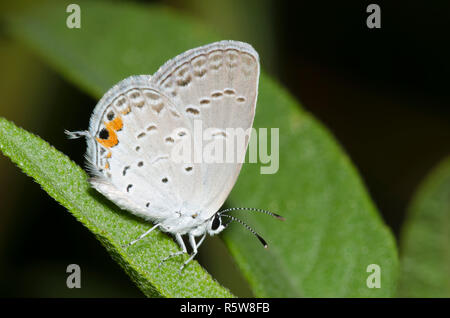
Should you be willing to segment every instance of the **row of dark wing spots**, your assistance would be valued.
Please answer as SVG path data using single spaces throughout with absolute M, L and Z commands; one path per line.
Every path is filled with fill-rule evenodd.
M 224 61 L 231 67 L 237 66 L 240 55 L 246 52 L 242 52 L 236 49 L 215 49 L 204 55 L 200 55 L 189 61 L 179 66 L 170 72 L 165 74 L 165 78 L 161 77 L 156 80 L 161 83 L 166 85 L 166 89 L 172 84 L 165 82 L 169 79 L 178 72 L 179 72 L 181 76 L 184 75 L 185 69 L 183 69 L 186 65 L 190 64 L 194 71 L 194 76 L 202 77 L 206 72 L 206 68 L 200 69 L 206 65 L 211 69 L 218 70 L 222 66 Z M 244 63 L 249 64 L 249 61 L 244 59 Z M 172 96 L 176 96 L 176 92 L 172 92 Z M 180 84 L 184 84 L 184 82 L 180 82 Z
M 122 110 L 122 115 L 127 115 L 131 112 L 130 106 L 138 106 L 136 107 L 141 108 L 145 105 L 146 97 L 152 109 L 158 114 L 161 112 L 164 107 L 164 103 L 159 99 L 161 99 L 160 95 L 153 92 L 140 92 L 134 91 L 134 92 L 119 96 L 113 103 L 114 106 L 121 108 L 125 105 L 128 105 L 128 109 Z M 114 117 L 114 112 L 112 111 L 107 114 L 107 118 L 111 121 Z M 127 102 L 127 97 L 131 101 Z
M 153 124 L 149 125 L 146 129 L 148 132 L 152 132 L 156 130 L 157 128 L 157 126 Z M 146 132 L 142 132 L 140 133 L 135 137 L 138 139 L 142 138 L 146 136 Z M 135 147 L 136 151 L 139 151 L 140 150 L 140 146 Z
M 150 125 L 145 129 L 150 132 L 157 130 L 155 129 L 157 129 L 156 125 L 152 125 L 154 124 Z M 140 139 L 146 136 L 146 132 L 142 132 L 140 133 L 135 137 L 138 139 Z M 141 147 L 140 146 L 136 146 L 135 149 L 136 152 L 140 151 Z
M 132 105 L 133 104 L 139 108 L 141 108 L 143 107 L 145 103 L 145 99 L 141 92 L 139 91 L 133 91 L 129 96 L 132 101 Z
M 223 93 L 220 91 L 216 91 L 212 93 L 211 92 L 211 97 L 216 99 L 222 97 L 224 94 L 228 96 L 232 96 L 236 94 L 236 92 L 234 89 L 228 88 L 224 90 Z M 210 99 L 205 97 L 200 100 L 200 105 L 207 105 L 211 103 Z M 241 96 L 237 98 L 238 103 L 239 102 L 241 102 L 245 101 L 245 97 Z
M 233 89 L 225 89 L 223 93 L 219 91 L 216 91 L 211 94 L 211 97 L 216 99 L 222 97 L 224 94 L 228 96 L 232 96 L 236 94 L 236 91 Z M 243 96 L 238 96 L 236 99 L 237 102 L 243 102 L 245 101 L 245 97 Z M 205 98 L 200 101 L 200 104 L 207 104 L 209 103 L 209 99 Z
M 223 97 L 224 95 L 229 96 L 233 96 L 237 93 L 234 89 L 228 88 L 223 91 L 223 93 L 220 91 L 216 91 L 210 94 L 213 99 L 217 99 Z M 203 97 L 199 102 L 201 106 L 205 106 L 210 104 L 211 100 L 207 97 Z M 194 108 L 187 108 L 186 111 L 194 115 L 198 115 L 198 114 Z M 245 97 L 239 95 L 236 99 L 237 102 L 245 102 Z
M 122 172 L 123 176 L 125 176 L 128 169 L 129 171 L 130 167 L 131 166 L 126 166 L 124 167 Z M 142 167 L 144 164 L 144 162 L 143 161 L 139 161 L 137 164 L 138 167 Z
M 165 74 L 164 73 L 160 75 L 167 75 L 163 78 L 164 77 L 160 77 L 160 78 L 156 80 L 159 81 L 162 86 L 163 84 L 165 88 L 170 88 L 171 84 L 171 81 L 169 80 L 177 71 L 188 63 L 192 62 L 192 60 L 189 61 L 179 66 L 170 72 L 169 72 Z M 198 66 L 196 65 L 194 64 L 194 66 Z
M 207 63 L 207 58 L 204 54 L 193 59 L 181 65 L 174 70 L 169 76 L 173 74 L 177 77 L 176 84 L 183 87 L 187 86 L 192 80 L 190 73 L 192 67 L 192 73 L 197 77 L 203 77 L 207 73 L 207 69 L 204 67 Z
M 209 61 L 209 66 L 213 69 L 217 70 L 223 65 L 223 61 L 226 60 L 228 66 L 233 67 L 238 65 L 239 56 L 239 52 L 234 49 L 230 50 L 217 50 L 210 52 L 207 57 L 203 55 L 195 57 L 195 58 L 179 66 L 174 70 L 165 78 L 161 82 L 163 85 L 169 77 L 175 76 L 175 83 L 179 86 L 184 87 L 188 85 L 192 80 L 190 73 L 192 67 L 194 75 L 198 77 L 202 77 L 206 74 L 207 70 L 205 66 Z M 174 89 L 171 93 L 172 96 L 176 97 L 176 92 Z M 170 84 L 166 84 L 166 86 Z

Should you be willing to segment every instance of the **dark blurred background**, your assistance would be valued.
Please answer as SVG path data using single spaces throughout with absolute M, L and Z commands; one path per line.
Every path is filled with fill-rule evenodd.
M 450 61 L 449 57 L 450 1 L 329 1 L 325 2 L 252 0 L 203 0 L 185 1 L 167 0 L 163 1 L 137 1 L 143 4 L 149 2 L 167 5 L 200 21 L 226 39 L 248 41 L 259 51 L 263 68 L 280 82 L 301 102 L 303 106 L 327 126 L 347 152 L 359 170 L 375 203 L 397 238 L 409 203 L 419 183 L 436 163 L 450 153 Z M 0 296 L 111 297 L 142 297 L 141 293 L 87 230 L 7 159 L 0 154 Z M 75 87 L 21 45 L 10 39 L 0 23 L 0 97 L 0 115 L 39 135 L 78 163 L 83 164 L 84 143 L 66 140 L 63 129 L 85 129 L 97 101 Z M 199 260 L 221 282 L 239 296 L 252 296 L 220 240 L 215 237 L 207 239 L 199 254 Z M 72 263 L 80 264 L 82 271 L 82 288 L 70 290 L 66 286 L 66 266 Z M 366 8 L 371 2 L 381 6 L 381 29 L 368 29 L 366 25 Z M 17 3 L 0 3 L 2 14 L 36 3 L 30 0 Z

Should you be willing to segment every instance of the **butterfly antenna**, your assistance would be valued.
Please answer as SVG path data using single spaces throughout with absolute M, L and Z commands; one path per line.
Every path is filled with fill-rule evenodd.
M 224 216 L 231 219 L 232 221 L 236 221 L 245 227 L 258 238 L 258 240 L 262 243 L 265 248 L 268 248 L 268 245 L 266 241 L 257 233 L 251 227 L 241 220 L 229 215 L 224 214 L 220 216 Z M 228 222 L 226 226 L 228 226 L 229 223 Z
M 222 213 L 229 212 L 239 210 L 245 210 L 249 211 L 258 212 L 262 213 L 267 214 L 276 218 L 283 221 L 285 220 L 285 218 L 275 213 L 265 210 L 257 208 L 245 208 L 240 207 L 236 208 L 229 208 L 218 212 L 220 216 Z

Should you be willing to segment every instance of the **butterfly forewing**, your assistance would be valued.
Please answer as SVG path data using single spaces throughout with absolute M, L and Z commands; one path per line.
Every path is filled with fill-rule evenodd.
M 233 137 L 225 130 L 239 128 L 245 131 L 252 127 L 255 112 L 259 77 L 259 58 L 255 50 L 248 44 L 232 41 L 221 41 L 185 52 L 163 65 L 151 79 L 152 84 L 172 100 L 178 111 L 190 121 L 192 127 L 200 122 L 203 131 L 209 128 L 213 129 L 210 142 L 217 138 L 223 138 L 223 153 L 232 151 L 234 160 L 227 162 L 224 154 L 222 162 L 206 163 L 204 156 L 201 164 L 194 167 L 201 170 L 201 184 L 197 182 L 193 183 L 189 180 L 180 180 L 180 188 L 182 198 L 188 202 L 192 208 L 196 208 L 202 212 L 204 218 L 208 218 L 218 210 L 225 200 L 237 179 L 243 160 L 248 141 L 247 137 L 240 150 L 236 139 L 233 147 L 226 146 L 227 139 Z M 188 191 L 191 186 L 196 186 L 195 192 Z M 208 142 L 203 140 L 203 147 Z

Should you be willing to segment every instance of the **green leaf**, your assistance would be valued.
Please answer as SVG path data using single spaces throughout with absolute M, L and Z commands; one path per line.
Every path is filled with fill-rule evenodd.
M 398 296 L 403 297 L 450 297 L 450 156 L 432 170 L 419 187 L 408 210 L 408 215 L 401 236 L 401 258 L 402 262 Z
M 10 122 L 0 117 L 0 150 L 20 167 L 25 173 L 33 178 L 51 196 L 64 206 L 84 225 L 93 233 L 107 249 L 115 260 L 120 264 L 145 295 L 152 297 L 164 296 L 169 297 L 232 297 L 231 293 L 222 287 L 206 272 L 195 262 L 186 267 L 180 275 L 178 272 L 179 262 L 167 262 L 158 269 L 159 262 L 170 253 L 178 250 L 176 244 L 167 236 L 159 232 L 152 233 L 145 239 L 128 248 L 122 247 L 150 228 L 148 224 L 117 208 L 90 188 L 86 174 L 83 170 L 64 155 L 38 137 L 21 129 Z
M 287 218 L 282 222 L 264 215 L 239 214 L 269 241 L 269 249 L 263 249 L 250 233 L 236 224 L 223 233 L 225 241 L 256 296 L 289 297 L 380 297 L 391 296 L 396 288 L 397 270 L 398 263 L 394 239 L 382 221 L 353 165 L 328 131 L 300 106 L 296 100 L 263 72 L 261 76 L 255 127 L 279 128 L 279 171 L 274 174 L 260 174 L 260 164 L 245 164 L 237 183 L 228 200 L 229 205 L 271 209 Z M 167 60 L 188 49 L 221 39 L 207 28 L 162 7 L 119 3 L 87 2 L 79 1 L 82 13 L 82 28 L 77 30 L 65 28 L 64 4 L 54 4 L 38 8 L 15 18 L 9 24 L 11 34 L 40 54 L 59 72 L 98 98 L 117 81 L 133 74 L 152 74 Z M 366 281 L 369 274 L 366 270 L 369 264 L 378 264 L 381 268 L 381 288 L 367 288 Z M 260 57 L 264 68 L 264 56 Z

